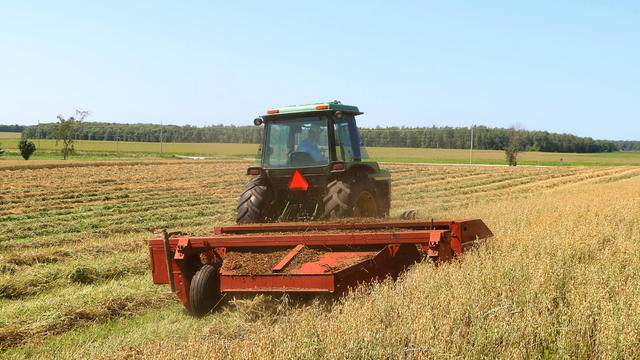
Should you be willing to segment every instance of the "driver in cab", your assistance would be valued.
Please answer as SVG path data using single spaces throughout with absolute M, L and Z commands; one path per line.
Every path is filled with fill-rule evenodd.
M 300 152 L 306 152 L 310 154 L 314 161 L 319 161 L 327 159 L 322 155 L 320 150 L 317 145 L 320 138 L 321 131 L 320 127 L 316 126 L 312 126 L 309 131 L 307 138 L 303 140 L 298 144 L 297 151 Z

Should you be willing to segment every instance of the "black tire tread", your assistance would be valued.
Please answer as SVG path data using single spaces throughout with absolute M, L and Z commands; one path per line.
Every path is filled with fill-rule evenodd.
M 236 222 L 240 224 L 243 223 L 259 223 L 268 221 L 266 211 L 269 205 L 270 197 L 269 188 L 266 179 L 260 176 L 253 179 L 246 185 L 244 190 L 240 197 L 240 200 L 237 207 L 237 213 Z
M 379 191 L 378 195 L 379 197 L 379 207 L 378 205 L 379 211 L 379 216 L 382 217 L 388 216 L 390 213 L 390 186 L 391 186 L 390 182 L 383 184 L 386 188 L 386 190 Z
M 334 219 L 338 218 L 349 217 L 353 215 L 353 209 L 356 198 L 360 191 L 364 189 L 368 190 L 380 205 L 380 200 L 374 182 L 367 175 L 349 179 L 336 179 L 328 183 L 326 192 L 323 198 L 324 212 L 324 217 L 328 219 Z M 378 215 L 384 217 L 384 209 L 378 204 Z
M 192 314 L 198 317 L 203 316 L 213 309 L 220 298 L 218 267 L 206 263 L 193 277 L 190 285 L 189 294 L 189 298 Z
M 327 218 L 335 218 L 349 216 L 350 209 L 349 202 L 349 198 L 351 194 L 351 185 L 341 180 L 337 179 L 330 182 L 327 186 L 327 190 L 326 194 L 323 198 L 324 210 L 324 216 Z

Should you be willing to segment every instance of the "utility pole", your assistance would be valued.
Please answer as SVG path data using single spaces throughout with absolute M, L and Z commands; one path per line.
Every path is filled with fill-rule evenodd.
M 118 143 L 120 139 L 120 137 L 118 136 L 115 137 L 116 145 L 116 152 L 118 158 L 119 156 Z
M 163 124 L 161 119 L 160 137 L 160 155 L 162 158 L 162 153 L 163 151 L 162 146 L 163 138 L 162 140 L 163 134 Z
M 471 128 L 471 139 L 470 144 L 471 142 L 470 149 L 470 162 L 468 163 L 472 164 L 472 160 L 473 142 L 474 138 L 473 135 L 473 131 L 475 126 L 473 125 Z
M 40 149 L 40 121 L 38 120 L 37 132 L 38 146 L 38 152 Z

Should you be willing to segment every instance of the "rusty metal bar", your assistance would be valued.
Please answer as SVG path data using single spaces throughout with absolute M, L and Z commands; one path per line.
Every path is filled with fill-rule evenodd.
M 251 233 L 274 232 L 301 231 L 342 230 L 356 230 L 401 228 L 410 229 L 433 229 L 439 227 L 447 227 L 458 222 L 470 221 L 468 220 L 444 221 L 404 220 L 365 223 L 278 223 L 256 224 L 230 225 L 214 227 L 215 234 L 238 234 Z
M 306 246 L 302 244 L 299 244 L 284 257 L 272 270 L 273 272 L 277 272 L 281 271 L 284 267 L 288 265 L 291 260 Z
M 437 237 L 443 239 L 449 234 L 449 230 L 423 230 L 421 231 L 391 232 L 376 232 L 336 233 L 313 233 L 274 235 L 253 235 L 231 236 L 174 238 L 169 241 L 172 246 L 176 247 L 179 241 L 187 239 L 191 247 L 264 247 L 304 245 L 311 246 L 367 245 L 386 245 L 391 243 L 400 244 L 404 243 L 413 244 L 425 244 Z M 150 245 L 153 246 L 159 239 L 150 240 Z
M 175 293 L 175 288 L 171 256 L 170 255 L 170 234 L 163 228 L 163 240 L 164 250 L 167 268 L 170 287 L 172 293 Z
M 220 275 L 220 291 L 223 292 L 334 292 L 335 288 L 335 276 L 332 274 L 263 274 L 259 275 Z

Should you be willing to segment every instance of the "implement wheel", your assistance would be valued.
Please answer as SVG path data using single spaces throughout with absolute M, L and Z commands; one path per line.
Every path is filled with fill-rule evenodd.
M 189 299 L 192 315 L 199 317 L 203 316 L 213 309 L 213 307 L 217 304 L 221 297 L 218 267 L 206 263 L 194 276 L 192 279 L 189 291 Z
M 323 198 L 324 214 L 325 218 L 332 219 L 346 217 L 375 217 L 384 216 L 379 213 L 376 197 L 377 193 L 373 181 L 366 177 L 361 177 L 351 181 L 335 180 L 328 184 L 326 193 Z
M 250 181 L 245 187 L 244 191 L 241 195 L 239 203 L 237 207 L 237 216 L 236 221 L 238 224 L 247 223 L 260 223 L 269 221 L 271 218 L 271 213 L 273 197 L 272 193 L 268 186 L 266 179 L 262 176 L 258 176 Z

